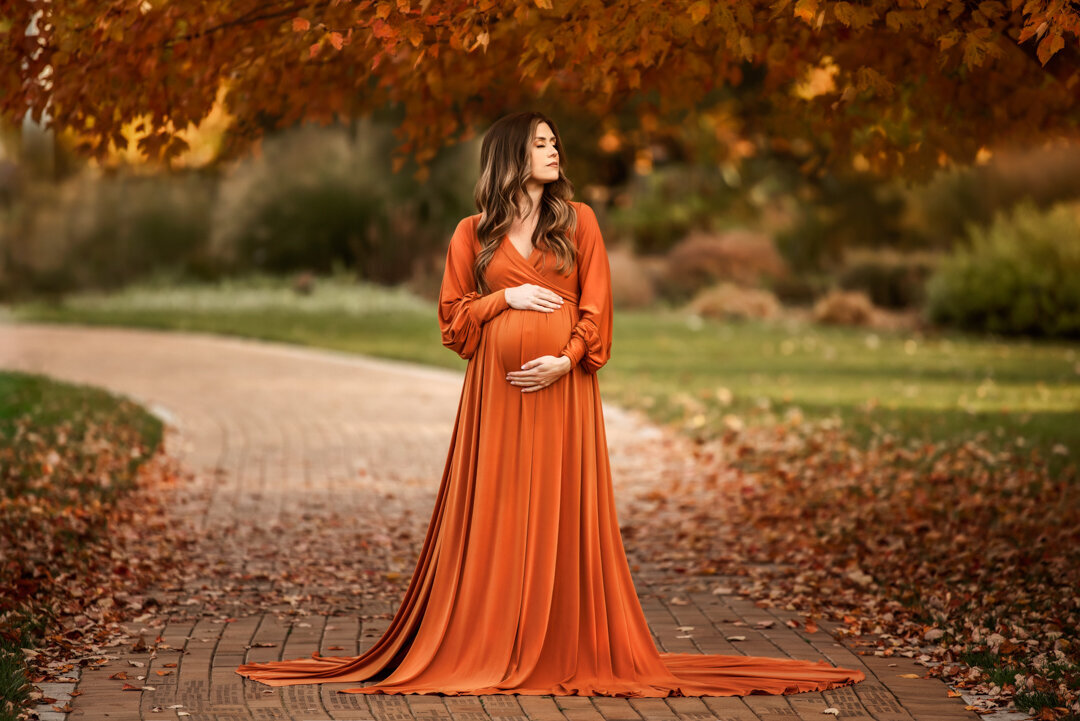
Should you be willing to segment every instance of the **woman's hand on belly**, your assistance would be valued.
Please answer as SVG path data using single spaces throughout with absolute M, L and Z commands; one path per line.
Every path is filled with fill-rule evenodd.
M 508 372 L 506 378 L 513 385 L 521 387 L 522 392 L 533 392 L 547 387 L 571 370 L 572 362 L 570 358 L 562 355 L 558 356 L 544 355 L 523 364 L 522 370 Z
M 563 299 L 560 295 L 549 289 L 542 286 L 531 284 L 525 284 L 518 286 L 504 289 L 506 302 L 513 308 L 520 310 L 536 310 L 546 312 L 552 312 L 563 304 Z

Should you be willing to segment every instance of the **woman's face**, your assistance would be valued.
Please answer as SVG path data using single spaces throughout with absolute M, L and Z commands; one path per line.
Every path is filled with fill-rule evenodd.
M 535 136 L 530 142 L 531 151 L 530 156 L 532 178 L 541 183 L 547 183 L 558 179 L 560 156 L 553 131 L 546 122 L 541 122 L 536 126 Z

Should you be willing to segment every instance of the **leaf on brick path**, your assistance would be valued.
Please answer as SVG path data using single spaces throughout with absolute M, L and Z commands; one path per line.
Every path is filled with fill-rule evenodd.
M 755 623 L 755 627 L 762 628 L 768 628 L 774 625 L 775 621 L 773 620 L 760 620 Z
M 746 636 L 740 635 L 733 636 L 729 636 L 725 637 L 728 641 L 741 641 L 746 640 Z
M 134 667 L 140 667 L 140 668 L 145 666 L 145 663 L 140 661 L 130 660 L 129 658 L 128 663 L 128 664 Z
M 168 668 L 177 668 L 178 664 L 175 662 L 170 662 L 162 664 L 163 667 Z
M 128 683 L 124 683 L 121 690 L 123 691 L 136 690 L 141 691 L 142 687 L 134 685 Z
M 175 672 L 171 670 L 156 670 L 155 673 L 159 676 L 165 676 L 170 675 Z
M 918 674 L 907 673 L 909 674 L 897 674 L 898 677 L 902 678 L 917 679 L 922 677 Z
M 817 632 L 818 628 L 816 622 L 812 619 L 807 618 L 804 624 L 804 630 L 808 633 L 813 633 Z
M 834 715 L 839 715 L 839 709 L 834 707 L 830 707 L 823 710 L 822 713 Z
M 345 647 L 341 646 L 329 646 L 328 645 L 327 650 L 345 650 Z
M 131 677 L 124 671 L 119 671 L 109 676 L 108 678 L 113 679 L 119 680 L 124 679 L 128 679 Z

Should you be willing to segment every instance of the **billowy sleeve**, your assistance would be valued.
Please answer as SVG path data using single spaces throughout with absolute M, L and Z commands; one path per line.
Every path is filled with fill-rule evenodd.
M 473 269 L 477 246 L 475 232 L 469 217 L 460 221 L 452 236 L 447 253 L 446 264 L 440 290 L 438 310 L 438 317 L 443 345 L 453 350 L 462 358 L 469 359 L 473 356 L 479 344 L 483 325 L 509 307 L 503 288 L 485 295 L 477 293 Z
M 605 246 L 594 211 L 583 202 L 578 207 L 578 273 L 580 289 L 579 304 L 580 315 L 571 332 L 571 336 L 561 354 L 569 357 L 575 365 L 593 374 L 609 360 L 612 340 L 613 316 L 610 268 Z

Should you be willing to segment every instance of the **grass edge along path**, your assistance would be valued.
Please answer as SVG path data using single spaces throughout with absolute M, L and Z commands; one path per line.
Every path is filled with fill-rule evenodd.
M 171 538 L 165 511 L 158 501 L 164 488 L 175 483 L 176 469 L 162 453 L 162 422 L 133 402 L 92 387 L 56 381 L 38 374 L 0 371 L 0 559 L 0 721 L 16 721 L 36 705 L 59 711 L 71 710 L 31 688 L 31 684 L 74 681 L 75 666 L 105 661 L 94 658 L 114 635 L 123 632 L 118 623 L 135 609 L 122 605 L 170 568 L 169 560 L 183 545 Z

